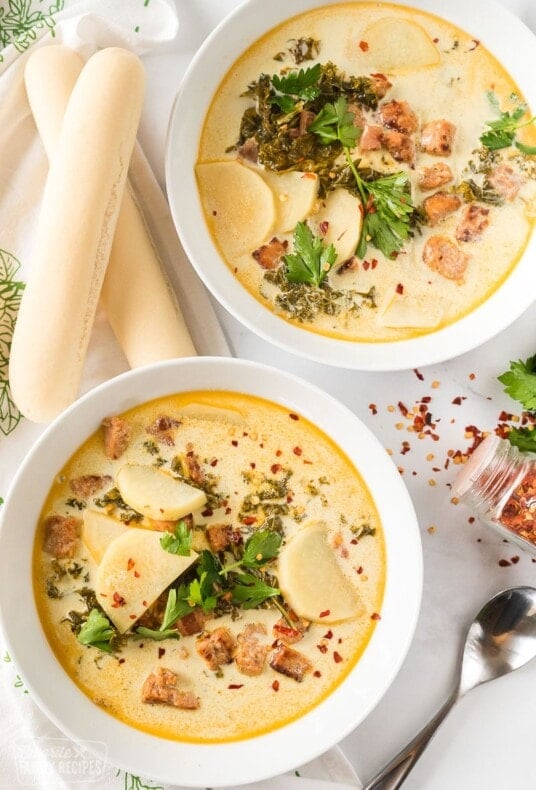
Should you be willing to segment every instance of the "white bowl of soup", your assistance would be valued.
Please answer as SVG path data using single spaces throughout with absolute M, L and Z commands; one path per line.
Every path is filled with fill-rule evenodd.
M 536 40 L 528 29 L 501 6 L 482 1 L 441 3 L 427 0 L 406 4 L 296 0 L 290 16 L 286 0 L 250 0 L 232 13 L 202 45 L 180 87 L 169 128 L 166 167 L 168 194 L 175 222 L 189 258 L 210 290 L 234 316 L 262 337 L 290 351 L 329 364 L 372 371 L 407 368 L 451 358 L 487 340 L 517 318 L 535 299 L 532 272 L 536 243 L 532 234 L 536 209 L 536 127 L 529 122 L 536 107 Z
M 245 783 L 276 775 L 306 762 L 335 744 L 365 718 L 394 679 L 412 639 L 421 598 L 422 562 L 418 525 L 409 496 L 391 459 L 370 432 L 347 408 L 305 381 L 262 365 L 229 359 L 199 358 L 161 363 L 116 377 L 83 397 L 50 426 L 22 464 L 3 507 L 0 546 L 4 569 L 0 579 L 0 612 L 11 655 L 34 700 L 67 735 L 113 765 L 160 782 L 201 787 Z

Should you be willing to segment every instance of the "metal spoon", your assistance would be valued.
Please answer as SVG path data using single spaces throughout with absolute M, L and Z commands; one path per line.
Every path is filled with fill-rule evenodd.
M 457 685 L 442 707 L 413 740 L 370 781 L 363 790 L 395 790 L 400 787 L 419 758 L 441 723 L 455 703 L 470 690 L 481 684 L 507 674 L 523 666 L 536 655 L 536 588 L 522 586 L 505 590 L 488 601 L 476 616 L 467 633 Z

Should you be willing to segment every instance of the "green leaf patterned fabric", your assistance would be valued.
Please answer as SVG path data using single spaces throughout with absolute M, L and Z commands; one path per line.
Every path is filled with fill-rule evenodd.
M 15 279 L 20 266 L 19 262 L 12 254 L 0 249 L 0 432 L 6 435 L 12 432 L 21 419 L 21 415 L 11 397 L 8 380 L 8 371 L 9 353 L 13 331 L 22 294 L 24 283 Z

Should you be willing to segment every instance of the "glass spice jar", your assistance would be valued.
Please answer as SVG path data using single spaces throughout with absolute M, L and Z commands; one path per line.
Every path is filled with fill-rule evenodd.
M 453 495 L 475 512 L 481 520 L 498 530 L 503 537 L 536 555 L 536 454 L 520 452 L 518 448 L 495 435 L 490 435 L 479 445 L 455 478 L 452 491 Z

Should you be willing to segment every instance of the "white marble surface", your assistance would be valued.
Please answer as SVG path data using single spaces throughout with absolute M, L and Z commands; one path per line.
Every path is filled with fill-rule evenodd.
M 467 510 L 450 502 L 449 487 L 457 467 L 443 468 L 448 449 L 466 449 L 465 426 L 473 423 L 488 431 L 495 426 L 501 409 L 516 411 L 516 404 L 505 396 L 496 378 L 508 365 L 509 359 L 526 357 L 536 352 L 536 304 L 498 337 L 470 353 L 446 363 L 421 369 L 425 381 L 419 381 L 414 372 L 370 373 L 337 370 L 293 357 L 258 339 L 220 308 L 218 313 L 236 355 L 277 365 L 321 386 L 349 406 L 392 452 L 395 463 L 405 468 L 403 476 L 415 504 L 421 527 L 424 557 L 424 590 L 421 614 L 412 647 L 395 682 L 369 717 L 342 742 L 343 749 L 365 781 L 429 719 L 454 683 L 456 661 L 466 627 L 484 600 L 501 589 L 518 584 L 536 585 L 536 564 L 527 556 L 478 524 L 469 525 Z M 536 785 L 536 765 L 532 735 L 536 721 L 536 661 L 515 674 L 474 691 L 456 707 L 405 784 L 408 790 L 532 790 Z M 208 33 L 237 3 L 233 0 L 176 0 L 182 21 L 178 39 L 167 53 L 146 57 L 148 92 L 141 130 L 141 143 L 160 180 L 164 181 L 164 153 L 167 124 L 174 96 L 187 64 Z M 438 423 L 439 441 L 417 440 L 398 411 L 390 412 L 388 406 L 402 400 L 409 408 L 424 395 L 431 396 L 430 410 Z M 502 0 L 535 30 L 536 26 L 536 5 L 533 0 Z M 497 561 L 519 555 L 519 563 L 500 568 Z M 399 455 L 403 440 L 411 441 L 411 451 L 404 456 Z M 466 397 L 461 406 L 451 404 L 456 396 Z M 368 407 L 372 402 L 378 407 L 375 416 Z

